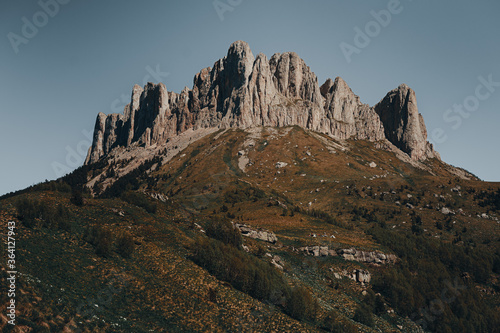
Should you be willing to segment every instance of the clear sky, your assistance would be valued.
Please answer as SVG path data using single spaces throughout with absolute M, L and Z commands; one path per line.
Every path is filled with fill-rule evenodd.
M 87 133 L 92 131 L 97 113 L 122 112 L 135 83 L 142 85 L 147 81 L 164 82 L 168 90 L 180 92 L 184 86 L 192 87 L 193 75 L 225 55 L 230 44 L 237 40 L 247 41 L 255 55 L 263 51 L 268 57 L 277 52 L 295 51 L 303 58 L 322 84 L 327 78 L 343 77 L 363 102 L 374 105 L 390 90 L 405 82 L 416 91 L 419 109 L 425 119 L 430 138 L 434 142 L 444 161 L 467 169 L 485 180 L 500 181 L 500 112 L 500 19 L 500 2 L 496 0 L 464 1 L 405 0 L 363 1 L 234 0 L 200 1 L 187 0 L 169 1 L 26 0 L 22 1 L 2 1 L 0 5 L 0 157 L 0 195 L 48 179 L 53 179 L 81 164 L 90 142 Z

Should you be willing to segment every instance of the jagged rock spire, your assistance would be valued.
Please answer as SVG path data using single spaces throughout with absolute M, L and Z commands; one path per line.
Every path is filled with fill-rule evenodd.
M 437 157 L 431 144 L 427 140 L 427 132 L 423 117 L 418 110 L 415 92 L 405 84 L 401 84 L 398 88 L 392 90 L 374 107 L 383 124 L 386 138 L 396 146 L 415 160 L 421 160 L 430 157 Z
M 403 85 L 392 91 L 374 108 L 362 103 L 342 78 L 338 77 L 334 80 L 328 79 L 320 88 L 316 76 L 295 52 L 277 53 L 268 60 L 264 54 L 254 56 L 247 42 L 238 41 L 231 44 L 226 56 L 215 63 L 212 68 L 204 68 L 194 77 L 192 89 L 186 88 L 179 94 L 168 91 L 163 83 L 156 84 L 148 83 L 144 88 L 134 85 L 130 103 L 126 106 L 123 114 L 98 115 L 95 126 L 94 139 L 85 163 L 94 163 L 118 146 L 148 146 L 166 145 L 168 139 L 191 129 L 267 126 L 284 126 L 297 125 L 304 128 L 324 133 L 339 139 L 355 138 L 373 141 L 388 140 L 413 159 L 420 160 L 438 156 L 427 141 L 427 134 L 422 116 L 418 112 L 414 91 Z

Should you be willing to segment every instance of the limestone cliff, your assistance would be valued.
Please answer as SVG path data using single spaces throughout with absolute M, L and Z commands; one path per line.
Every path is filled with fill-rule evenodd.
M 247 43 L 239 40 L 231 45 L 226 56 L 215 63 L 212 68 L 203 69 L 194 77 L 192 89 L 185 88 L 180 94 L 168 91 L 163 83 L 155 84 L 149 83 L 143 88 L 135 84 L 130 102 L 125 108 L 123 114 L 98 114 L 92 143 L 85 164 L 94 163 L 117 147 L 166 145 L 168 140 L 188 130 L 196 130 L 202 128 L 248 128 L 258 126 L 297 126 L 324 133 L 338 139 L 363 139 L 373 141 L 388 140 L 415 160 L 423 160 L 429 157 L 439 157 L 427 141 L 427 134 L 422 116 L 418 112 L 414 92 L 404 84 L 390 92 L 380 103 L 373 107 L 363 104 L 342 79 L 338 77 L 334 80 L 328 79 L 320 88 L 316 76 L 299 56 L 293 52 L 275 54 L 269 59 L 263 54 L 254 56 Z
M 438 157 L 432 146 L 427 140 L 427 132 L 423 117 L 418 111 L 415 92 L 405 84 L 401 84 L 398 88 L 391 91 L 374 107 L 383 124 L 386 138 L 396 146 L 416 160 L 422 160 L 428 157 Z

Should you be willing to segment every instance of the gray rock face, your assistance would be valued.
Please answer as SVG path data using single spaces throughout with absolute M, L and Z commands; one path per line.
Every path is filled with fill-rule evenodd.
M 336 252 L 346 260 L 356 261 L 361 262 L 368 263 L 383 264 L 394 263 L 399 259 L 395 255 L 391 254 L 386 254 L 379 252 L 374 251 L 374 252 L 361 251 L 354 248 L 348 249 L 341 249 Z
M 344 276 L 350 279 L 360 283 L 363 285 L 371 282 L 371 275 L 369 271 L 360 269 L 356 269 L 352 271 L 351 272 L 346 270 L 342 271 L 342 273 L 333 272 L 333 276 L 337 279 L 342 279 Z M 330 270 L 333 271 L 332 267 Z
M 319 257 L 320 256 L 327 256 L 331 255 L 335 257 L 336 253 L 334 250 L 329 250 L 328 246 L 312 246 L 308 247 L 305 247 L 298 249 L 308 255 Z
M 288 98 L 300 99 L 313 102 L 312 103 L 320 104 L 322 101 L 321 95 L 316 76 L 299 56 L 294 52 L 281 53 L 274 54 L 270 60 L 269 64 L 273 82 L 278 92 Z
M 371 280 L 371 275 L 368 271 L 364 270 L 357 270 L 355 271 L 356 281 L 363 284 L 365 283 L 369 283 Z
M 418 111 L 415 92 L 405 84 L 401 84 L 398 88 L 391 91 L 374 107 L 382 122 L 385 130 L 385 134 L 388 140 L 412 158 L 416 160 L 422 160 L 428 157 L 437 157 L 431 144 L 427 140 L 427 132 L 423 117 Z
M 242 41 L 237 41 L 231 45 L 226 56 L 215 63 L 212 68 L 204 68 L 194 77 L 192 89 L 184 88 L 180 94 L 168 92 L 164 84 L 148 83 L 143 89 L 135 84 L 129 103 L 122 114 L 98 114 L 95 126 L 93 142 L 85 163 L 94 163 L 117 147 L 141 146 L 154 147 L 167 144 L 169 139 L 187 131 L 205 128 L 246 128 L 258 126 L 272 126 L 277 127 L 297 125 L 303 128 L 324 133 L 338 139 L 354 138 L 373 141 L 388 140 L 416 160 L 437 156 L 428 142 L 424 122 L 417 109 L 414 91 L 404 85 L 390 92 L 380 103 L 373 107 L 363 104 L 341 78 L 328 79 L 320 88 L 316 76 L 299 56 L 292 52 L 273 55 L 269 61 L 264 54 L 253 55 L 248 44 Z
M 325 115 L 323 122 L 326 127 L 327 132 L 334 137 L 342 139 L 355 138 L 376 141 L 385 139 L 384 130 L 379 117 L 374 110 L 367 105 L 360 102 L 359 96 L 355 95 L 342 78 L 338 77 L 333 81 L 329 78 L 321 87 L 321 92 L 325 99 Z
M 396 255 L 390 254 L 385 254 L 381 252 L 377 252 L 375 251 L 371 252 L 358 250 L 354 248 L 346 249 L 329 249 L 328 246 L 309 246 L 297 249 L 307 255 L 319 257 L 320 256 L 340 256 L 346 260 L 362 262 L 366 263 L 379 264 L 386 264 L 395 263 L 398 259 Z
M 243 236 L 250 237 L 250 238 L 262 240 L 271 243 L 276 243 L 278 239 L 274 233 L 270 231 L 260 230 L 255 229 L 247 225 L 241 224 L 235 224 L 236 228 L 238 228 Z

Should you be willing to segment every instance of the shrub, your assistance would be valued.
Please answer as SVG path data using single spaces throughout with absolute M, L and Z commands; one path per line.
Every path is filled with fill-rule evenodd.
M 358 331 L 357 327 L 349 322 L 342 322 L 337 314 L 332 310 L 330 310 L 323 319 L 322 328 L 328 332 L 337 333 L 357 333 Z
M 375 314 L 380 315 L 384 314 L 386 310 L 386 307 L 383 298 L 379 295 L 377 294 L 375 298 L 374 306 L 373 311 Z
M 412 223 L 412 225 L 411 229 L 412 233 L 416 234 L 417 235 L 422 235 L 424 231 L 422 227 L 419 225 L 415 223 Z
M 71 198 L 70 201 L 74 204 L 78 206 L 83 206 L 84 203 L 82 191 L 80 188 L 76 187 L 75 186 L 72 190 Z
M 229 190 L 224 193 L 224 202 L 229 204 L 233 204 L 246 201 L 251 201 L 255 202 L 266 197 L 266 193 L 259 189 L 252 187 L 245 187 L 241 189 Z
M 217 303 L 217 290 L 215 288 L 209 287 L 208 290 L 208 300 L 213 303 Z
M 287 300 L 286 311 L 290 316 L 298 320 L 302 320 L 306 319 L 313 320 L 316 318 L 316 313 L 318 309 L 318 305 L 316 301 L 309 292 L 306 288 L 300 286 L 294 288 L 291 293 L 289 299 Z
M 353 229 L 352 225 L 345 224 L 344 222 L 340 221 L 339 221 L 334 217 L 328 213 L 320 210 L 314 209 L 305 209 L 298 206 L 295 206 L 292 210 L 298 213 L 316 218 L 322 220 L 327 223 L 330 224 L 346 229 L 351 230 Z
M 33 227 L 36 223 L 35 219 L 41 218 L 41 205 L 39 201 L 35 200 L 31 200 L 27 198 L 23 198 L 16 202 L 16 209 L 18 214 L 18 218 L 23 221 L 24 224 L 28 227 Z
M 157 206 L 155 202 L 151 202 L 145 195 L 135 192 L 131 191 L 129 191 L 122 194 L 121 199 L 129 203 L 145 209 L 146 211 L 150 213 L 155 214 L 157 209 Z
M 369 307 L 365 304 L 360 304 L 357 308 L 354 315 L 353 320 L 363 324 L 367 326 L 372 327 L 374 326 L 374 323 L 373 316 Z
M 61 217 L 58 222 L 58 228 L 67 231 L 71 231 L 70 215 L 68 208 L 63 206 L 64 205 L 59 205 L 57 209 L 57 215 Z
M 242 237 L 240 232 L 232 223 L 224 219 L 219 220 L 215 220 L 210 222 L 206 228 L 206 234 L 210 237 L 218 240 L 224 242 L 222 243 L 228 244 L 240 249 L 242 245 Z
M 64 193 L 68 193 L 71 192 L 71 186 L 65 182 L 61 180 L 53 181 L 48 181 L 46 180 L 45 182 L 41 183 L 35 185 L 30 188 L 33 191 L 56 191 Z
M 337 327 L 339 323 L 338 322 L 338 318 L 337 314 L 333 311 L 329 311 L 323 320 L 323 329 L 329 332 L 338 332 Z
M 130 234 L 126 233 L 123 233 L 118 237 L 117 242 L 117 250 L 120 255 L 125 258 L 130 258 L 132 255 L 135 249 L 135 244 L 133 238 Z
M 150 169 L 155 164 L 161 164 L 162 156 L 157 156 L 152 159 L 144 162 L 138 167 L 125 175 L 121 177 L 105 190 L 100 196 L 104 198 L 119 197 L 123 195 L 127 191 L 131 191 L 139 189 L 141 182 L 147 181 L 148 176 L 146 171 Z
M 84 239 L 90 243 L 95 246 L 95 250 L 96 254 L 104 257 L 108 257 L 111 253 L 111 248 L 113 239 L 112 238 L 112 232 L 103 228 L 99 226 L 94 226 L 90 229 L 87 229 L 84 235 Z
M 52 206 L 47 205 L 37 200 L 32 200 L 27 198 L 23 198 L 16 203 L 16 207 L 19 219 L 22 220 L 24 225 L 29 228 L 38 227 L 47 227 L 53 229 L 57 229 L 57 228 L 68 231 L 71 229 L 71 225 L 69 221 L 70 215 L 69 210 L 62 205 Z

